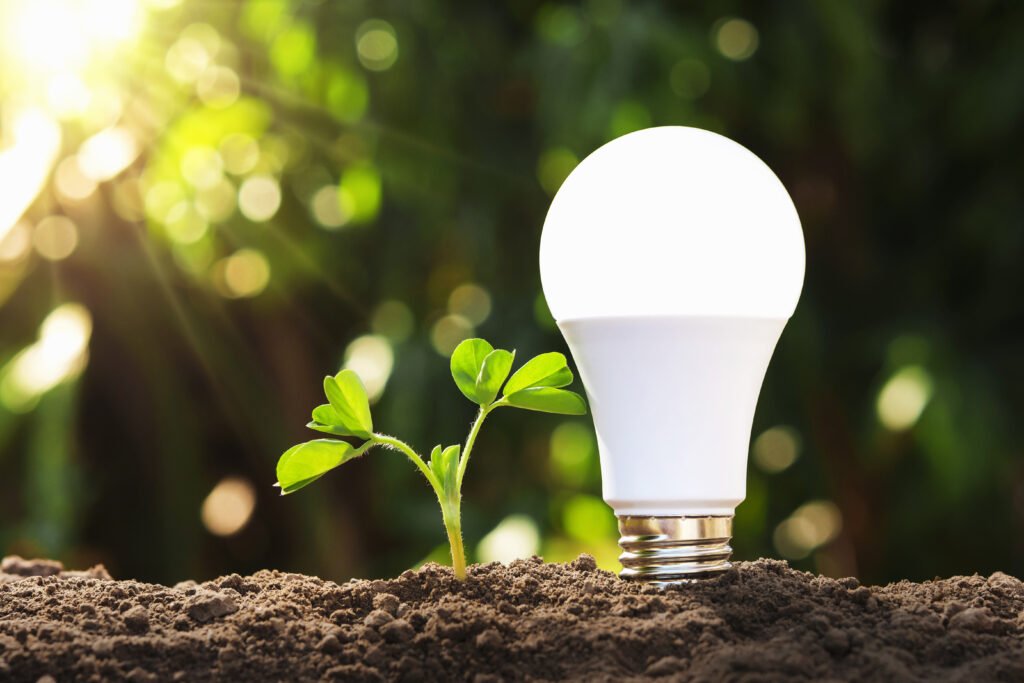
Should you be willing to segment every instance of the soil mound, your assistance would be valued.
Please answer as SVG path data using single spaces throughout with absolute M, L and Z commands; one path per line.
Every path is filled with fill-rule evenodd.
M 540 559 L 472 566 L 466 583 L 455 581 L 450 568 L 431 564 L 392 580 L 332 582 L 296 574 L 265 570 L 244 578 L 235 574 L 200 584 L 186 582 L 170 587 L 110 579 L 102 567 L 79 573 L 64 572 L 60 564 L 7 558 L 0 568 L 0 681 L 143 681 L 466 680 L 481 683 L 503 680 L 779 680 L 1024 680 L 1024 583 L 1003 573 L 869 588 L 852 579 L 834 580 L 796 571 L 773 559 L 740 564 L 719 578 L 666 590 L 623 582 L 584 554 L 570 564 L 543 564 Z

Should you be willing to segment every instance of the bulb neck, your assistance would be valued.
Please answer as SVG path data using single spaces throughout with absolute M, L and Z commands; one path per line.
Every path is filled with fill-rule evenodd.
M 624 579 L 652 583 L 662 586 L 712 577 L 731 568 L 730 560 L 733 514 L 722 515 L 644 516 L 618 515 L 620 537 L 619 544 L 624 551 L 618 558 L 624 569 L 618 575 Z

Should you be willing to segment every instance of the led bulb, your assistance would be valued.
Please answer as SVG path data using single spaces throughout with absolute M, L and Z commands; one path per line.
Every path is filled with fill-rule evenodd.
M 715 133 L 689 127 L 661 127 L 634 132 L 610 142 L 591 154 L 572 172 L 555 195 L 544 225 L 540 249 L 541 276 L 546 299 L 570 348 L 589 398 L 599 444 L 604 497 L 619 518 L 624 577 L 663 582 L 686 580 L 729 568 L 732 514 L 745 496 L 746 464 L 753 415 L 765 371 L 782 330 L 795 308 L 803 282 L 805 254 L 798 215 L 782 183 L 763 162 L 742 146 Z

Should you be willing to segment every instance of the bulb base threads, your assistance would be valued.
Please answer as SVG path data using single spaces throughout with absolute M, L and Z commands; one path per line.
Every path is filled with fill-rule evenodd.
M 619 545 L 624 551 L 618 558 L 624 569 L 618 575 L 624 579 L 664 585 L 689 582 L 714 576 L 730 568 L 732 525 L 734 515 L 678 516 L 639 516 L 619 515 L 618 520 L 620 536 Z

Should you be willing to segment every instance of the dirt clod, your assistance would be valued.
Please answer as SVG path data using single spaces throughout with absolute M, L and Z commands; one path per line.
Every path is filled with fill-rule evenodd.
M 850 645 L 849 638 L 845 631 L 838 629 L 830 628 L 825 634 L 822 644 L 827 651 L 834 656 L 840 656 L 844 655 L 849 651 Z
M 501 647 L 503 641 L 499 632 L 493 628 L 488 628 L 479 634 L 476 639 L 476 643 L 477 647 L 484 650 L 489 649 L 496 649 Z
M 397 643 L 405 642 L 413 638 L 415 632 L 412 626 L 405 619 L 396 619 L 384 625 L 380 629 L 381 634 L 388 642 Z
M 185 604 L 185 610 L 191 618 L 199 622 L 206 622 L 225 615 L 233 613 L 238 609 L 236 602 L 230 595 L 219 594 L 211 592 L 201 592 L 189 598 Z
M 63 564 L 57 561 L 41 559 L 26 560 L 16 555 L 11 555 L 0 560 L 0 583 L 6 583 L 15 581 L 25 577 L 39 577 L 60 576 L 67 577 L 78 576 L 88 578 L 111 580 L 111 576 L 102 565 L 97 565 L 86 571 L 66 571 Z
M 393 619 L 392 614 L 380 609 L 376 609 L 366 616 L 364 620 L 365 625 L 372 628 L 379 628 L 392 621 Z
M 389 593 L 379 593 L 373 597 L 373 601 L 372 602 L 375 609 L 378 609 L 386 612 L 392 616 L 396 616 L 397 611 L 399 607 L 399 600 L 396 596 Z
M 131 632 L 140 633 L 147 631 L 149 627 L 149 618 L 147 610 L 139 604 L 124 611 L 123 619 L 126 626 Z
M 336 652 L 341 649 L 341 643 L 335 635 L 330 634 L 323 637 L 317 645 L 317 650 L 327 653 Z
M 968 608 L 959 612 L 952 617 L 949 622 L 949 627 L 969 630 L 983 632 L 992 630 L 994 625 L 993 621 L 986 608 Z
M 654 677 L 658 677 L 670 675 L 680 671 L 686 668 L 686 662 L 674 656 L 667 656 L 657 660 L 646 668 L 645 674 Z
M 0 564 L 0 573 L 17 576 L 27 577 L 36 576 L 51 576 L 59 574 L 65 569 L 62 563 L 50 560 L 26 560 L 16 555 L 5 557 Z
M 666 677 L 671 680 L 1024 680 L 1024 584 L 1005 573 L 866 588 L 853 579 L 834 580 L 791 570 L 785 563 L 769 560 L 741 564 L 718 578 L 662 590 L 625 582 L 598 568 L 585 554 L 568 564 L 544 564 L 533 558 L 503 566 L 495 563 L 470 567 L 466 582 L 455 581 L 451 568 L 430 564 L 392 580 L 335 582 L 273 571 L 168 587 L 107 579 L 105 571 L 67 572 L 55 563 L 6 558 L 0 576 L 0 680 L 20 682 L 79 680 L 178 681 L 389 680 L 629 680 Z
M 147 671 L 141 667 L 134 667 L 126 676 L 126 680 L 132 683 L 154 683 L 158 680 L 157 676 Z

